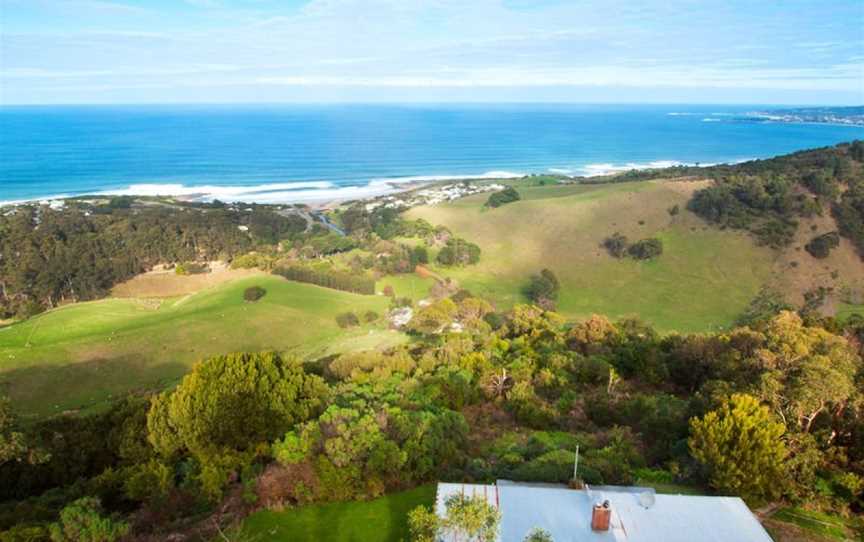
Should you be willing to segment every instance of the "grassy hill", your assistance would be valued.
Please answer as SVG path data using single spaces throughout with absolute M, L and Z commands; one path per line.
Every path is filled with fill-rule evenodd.
M 164 299 L 116 298 L 70 305 L 44 313 L 27 321 L 0 329 L 0 390 L 9 395 L 21 412 L 30 415 L 43 415 L 97 405 L 113 396 L 120 396 L 130 391 L 166 386 L 184 374 L 195 361 L 214 354 L 236 351 L 289 350 L 304 355 L 323 355 L 331 352 L 374 347 L 402 340 L 400 335 L 386 330 L 381 325 L 342 331 L 335 323 L 335 315 L 348 310 L 385 312 L 387 300 L 379 296 L 363 296 L 287 281 L 281 278 L 263 274 L 218 285 L 191 295 Z M 254 285 L 264 286 L 268 293 L 257 303 L 243 302 L 243 289 Z
M 446 204 L 412 209 L 407 216 L 446 225 L 457 235 L 482 246 L 481 264 L 461 269 L 434 269 L 458 280 L 463 287 L 495 301 L 501 309 L 525 300 L 522 291 L 530 276 L 545 267 L 552 269 L 562 282 L 559 311 L 570 317 L 584 317 L 597 312 L 614 318 L 636 315 L 665 331 L 702 331 L 729 327 L 771 275 L 776 255 L 771 249 L 759 247 L 745 233 L 717 230 L 686 210 L 685 206 L 692 192 L 707 185 L 704 181 L 672 182 L 652 181 L 603 185 L 519 186 L 522 200 L 496 209 L 484 209 L 485 195 L 474 196 Z M 646 262 L 612 258 L 600 245 L 604 238 L 618 230 L 632 240 L 656 236 L 664 241 L 664 253 L 659 259 Z M 673 217 L 668 210 L 677 204 L 681 211 Z

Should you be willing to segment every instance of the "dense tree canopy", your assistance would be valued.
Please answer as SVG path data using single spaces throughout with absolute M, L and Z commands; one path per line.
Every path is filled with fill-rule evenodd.
M 766 160 L 757 160 L 735 165 L 716 166 L 699 170 L 714 179 L 713 186 L 696 192 L 688 205 L 691 210 L 707 220 L 720 226 L 749 230 L 759 242 L 774 247 L 783 247 L 791 243 L 798 226 L 798 219 L 830 211 L 837 223 L 840 234 L 850 239 L 864 260 L 864 177 L 859 149 L 863 143 L 856 141 L 851 144 L 799 152 Z
M 782 472 L 787 454 L 786 448 L 781 438 L 785 430 L 784 426 L 776 420 L 767 407 L 761 406 L 756 398 L 742 394 L 735 394 L 718 408 L 702 417 L 691 421 L 691 434 L 689 445 L 694 458 L 706 468 L 710 484 L 720 491 L 750 499 L 766 498 L 779 495 L 783 478 Z
M 206 206 L 137 205 L 130 207 L 95 206 L 84 202 L 70 201 L 64 209 L 55 210 L 46 206 L 30 205 L 17 207 L 11 212 L 0 215 L 0 319 L 11 315 L 26 316 L 65 301 L 89 300 L 103 296 L 116 284 L 150 268 L 156 264 L 224 259 L 247 252 L 258 243 L 271 241 L 277 237 L 303 231 L 307 223 L 298 217 L 284 217 L 270 210 L 256 208 L 252 211 Z
M 176 389 L 155 397 L 148 418 L 149 439 L 159 452 L 168 457 L 184 449 L 196 454 L 204 455 L 218 449 L 247 450 L 283 434 L 296 424 L 316 415 L 325 403 L 328 392 L 327 386 L 319 377 L 306 373 L 298 361 L 270 353 L 251 354 L 243 353 L 210 358 L 198 364 Z
M 509 186 L 490 195 L 485 205 L 487 207 L 496 208 L 522 199 L 519 193 L 513 186 Z

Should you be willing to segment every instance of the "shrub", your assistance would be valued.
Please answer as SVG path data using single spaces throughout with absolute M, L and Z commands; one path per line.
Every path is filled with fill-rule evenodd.
M 532 276 L 531 280 L 526 292 L 533 301 L 545 309 L 550 310 L 554 309 L 554 303 L 557 299 L 560 288 L 560 284 L 554 273 L 548 269 L 543 269 L 540 274 Z
M 491 312 L 484 315 L 483 319 L 493 330 L 497 330 L 504 326 L 506 322 L 506 318 L 500 313 L 496 312 Z
M 200 274 L 207 272 L 208 270 L 207 264 L 194 262 L 181 262 L 176 265 L 175 270 L 175 274 L 185 276 L 185 275 Z
M 112 542 L 119 539 L 129 532 L 130 527 L 128 523 L 103 515 L 102 507 L 99 499 L 92 497 L 86 497 L 77 500 L 65 507 L 60 514 L 60 521 L 50 525 L 50 534 L 52 542 Z
M 411 251 L 411 260 L 415 267 L 419 264 L 428 264 L 428 252 L 426 247 L 422 246 L 415 246 Z
M 294 424 L 305 420 L 318 413 L 330 390 L 320 377 L 306 373 L 298 360 L 285 359 L 274 353 L 243 353 L 214 357 L 196 365 L 192 372 L 185 376 L 178 387 L 154 397 L 147 417 L 148 437 L 152 445 L 165 457 L 187 450 L 197 457 L 208 457 L 219 451 L 245 451 L 285 434 Z
M 506 204 L 520 200 L 521 196 L 515 188 L 509 186 L 502 190 L 494 193 L 490 196 L 485 204 L 486 207 L 496 208 Z
M 370 310 L 364 313 L 364 318 L 363 318 L 366 323 L 371 323 L 377 321 L 380 317 L 380 316 L 377 312 Z
M 609 253 L 611 255 L 616 258 L 621 258 L 626 255 L 628 244 L 628 238 L 619 232 L 615 232 L 614 234 L 603 241 L 602 245 Z
M 634 259 L 645 260 L 654 258 L 662 254 L 663 248 L 662 241 L 656 238 L 642 239 L 630 246 L 627 250 L 628 255 Z
M 481 250 L 477 245 L 459 238 L 451 238 L 447 240 L 445 247 L 440 250 L 436 259 L 439 264 L 446 266 L 463 266 L 471 264 L 475 264 L 479 262 Z
M 266 290 L 264 288 L 257 286 L 253 286 L 245 289 L 243 297 L 246 302 L 255 302 L 261 299 L 266 294 Z
M 412 542 L 434 542 L 438 539 L 437 535 L 439 527 L 439 518 L 433 511 L 426 507 L 421 505 L 410 511 L 408 517 L 408 524 Z
M 358 326 L 360 323 L 358 316 L 353 312 L 349 312 L 341 313 L 336 316 L 336 321 L 340 328 L 346 328 Z
M 525 537 L 523 542 L 554 542 L 551 534 L 539 527 L 535 527 Z
M 816 237 L 806 244 L 805 248 L 814 258 L 823 259 L 828 257 L 831 250 L 839 246 L 840 238 L 838 232 L 830 232 Z
M 704 466 L 710 483 L 717 490 L 741 496 L 747 500 L 776 496 L 784 479 L 783 469 L 787 453 L 782 437 L 785 429 L 775 418 L 767 407 L 760 405 L 756 398 L 743 394 L 734 394 L 716 410 L 709 412 L 702 418 L 693 418 L 690 423 L 691 433 L 689 444 L 692 456 Z

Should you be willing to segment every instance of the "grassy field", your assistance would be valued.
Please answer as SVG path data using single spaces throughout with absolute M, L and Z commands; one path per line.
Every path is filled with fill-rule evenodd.
M 250 542 L 257 541 L 290 542 L 397 542 L 408 540 L 407 513 L 418 505 L 433 505 L 436 486 L 428 485 L 411 490 L 388 495 L 371 501 L 335 503 L 308 506 L 280 511 L 263 511 L 255 513 L 245 520 L 240 535 L 236 539 Z
M 829 540 L 844 541 L 861 540 L 860 536 L 864 533 L 864 523 L 853 518 L 846 518 L 794 507 L 789 507 L 780 509 L 772 514 L 766 524 L 769 530 L 776 539 L 794 538 L 794 536 L 784 536 L 787 530 L 811 540 Z M 789 529 L 790 525 L 797 527 L 797 529 Z
M 837 311 L 837 318 L 842 321 L 846 320 L 854 315 L 864 316 L 864 305 L 846 304 L 841 304 Z
M 580 318 L 597 312 L 615 318 L 638 316 L 664 331 L 706 331 L 728 328 L 770 276 L 776 253 L 756 246 L 745 234 L 711 228 L 684 208 L 693 191 L 706 185 L 702 182 L 642 182 L 607 185 L 570 185 L 519 187 L 523 200 L 492 210 L 482 207 L 488 195 L 473 196 L 443 205 L 421 207 L 411 210 L 407 216 L 449 226 L 454 233 L 482 246 L 481 264 L 461 269 L 434 269 L 458 280 L 463 287 L 495 301 L 501 309 L 526 300 L 522 291 L 531 276 L 546 266 L 555 272 L 562 284 L 558 310 L 569 317 Z M 659 259 L 647 262 L 611 258 L 600 245 L 604 238 L 619 230 L 632 241 L 653 236 L 663 239 L 664 253 Z M 680 212 L 673 217 L 668 210 L 677 203 Z
M 236 351 L 274 350 L 295 352 L 300 355 L 318 356 L 337 351 L 370 348 L 400 342 L 404 337 L 386 329 L 383 323 L 347 330 L 340 329 L 335 322 L 335 315 L 348 310 L 386 312 L 387 300 L 381 296 L 362 296 L 284 280 L 280 277 L 262 275 L 228 282 L 188 296 L 163 299 L 109 299 L 66 306 L 0 330 L 0 391 L 8 395 L 24 415 L 44 415 L 102 404 L 108 399 L 136 390 L 158 388 L 168 385 L 187 372 L 194 362 L 211 355 Z M 244 289 L 253 285 L 263 286 L 268 293 L 257 303 L 245 303 L 242 298 Z
M 422 277 L 414 273 L 403 274 L 387 276 L 380 279 L 376 285 L 376 290 L 381 293 L 387 285 L 392 287 L 394 292 L 397 297 L 406 297 L 418 301 L 428 296 L 430 288 L 434 285 L 434 279 L 430 277 Z

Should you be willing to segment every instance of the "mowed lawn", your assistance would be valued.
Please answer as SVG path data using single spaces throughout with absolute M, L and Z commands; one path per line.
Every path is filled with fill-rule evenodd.
M 771 250 L 756 246 L 746 234 L 712 228 L 685 208 L 693 191 L 706 185 L 702 182 L 670 182 L 654 181 L 600 185 L 582 185 L 519 187 L 523 200 L 494 210 L 482 207 L 489 195 L 478 195 L 442 205 L 418 207 L 409 211 L 408 216 L 447 226 L 456 234 L 478 244 L 483 249 L 480 264 L 460 269 L 434 269 L 458 280 L 463 287 L 492 300 L 502 309 L 527 300 L 522 292 L 531 275 L 546 267 L 553 269 L 562 284 L 558 310 L 570 318 L 582 318 L 596 312 L 614 319 L 636 315 L 663 331 L 695 332 L 728 328 L 770 276 L 775 255 Z M 655 236 L 663 239 L 664 253 L 657 260 L 645 262 L 612 258 L 601 246 L 602 240 L 618 230 L 632 241 Z M 668 209 L 678 204 L 679 213 L 673 216 Z
M 289 281 L 279 277 L 263 275 L 229 282 L 188 296 L 170 299 L 109 299 L 66 306 L 43 314 L 24 322 L 0 329 L 0 392 L 7 394 L 24 415 L 43 415 L 93 406 L 135 390 L 160 388 L 169 385 L 188 371 L 194 362 L 212 355 L 238 351 L 274 350 L 295 352 L 302 356 L 319 356 L 334 352 L 394 344 L 404 339 L 400 334 L 386 330 L 383 323 L 346 330 L 339 329 L 335 321 L 336 313 L 352 310 L 359 314 L 372 309 L 383 316 L 388 302 L 383 296 L 362 296 Z M 254 284 L 266 288 L 267 294 L 256 303 L 243 302 L 243 291 Z
M 434 501 L 435 485 L 426 485 L 407 491 L 391 494 L 370 501 L 333 503 L 307 506 L 279 511 L 263 511 L 253 514 L 244 521 L 238 540 L 285 542 L 397 542 L 409 540 L 407 513 L 418 505 L 432 505 Z

